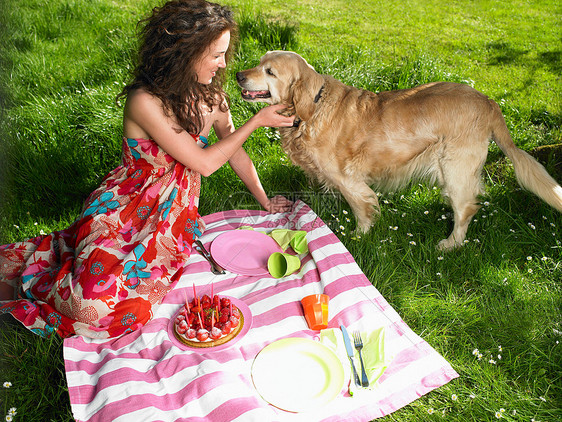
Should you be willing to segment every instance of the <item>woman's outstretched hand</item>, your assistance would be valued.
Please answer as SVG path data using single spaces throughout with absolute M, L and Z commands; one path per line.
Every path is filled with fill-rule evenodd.
M 278 195 L 268 200 L 264 207 L 269 213 L 274 213 L 287 212 L 291 210 L 294 203 L 283 196 Z
M 287 108 L 287 106 L 283 104 L 278 104 L 264 107 L 253 117 L 259 120 L 258 121 L 259 126 L 264 127 L 289 127 L 293 125 L 296 116 L 284 116 L 278 113 Z

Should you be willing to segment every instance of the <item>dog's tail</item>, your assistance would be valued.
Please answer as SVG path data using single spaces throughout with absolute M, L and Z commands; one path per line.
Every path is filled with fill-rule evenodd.
M 524 151 L 516 147 L 511 137 L 500 109 L 497 103 L 490 101 L 493 109 L 492 138 L 508 158 L 512 161 L 518 183 L 524 188 L 534 193 L 547 203 L 562 213 L 562 188 L 547 172 L 543 166 L 530 155 Z

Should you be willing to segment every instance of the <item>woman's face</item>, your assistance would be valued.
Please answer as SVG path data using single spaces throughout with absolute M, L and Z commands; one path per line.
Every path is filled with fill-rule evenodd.
M 225 31 L 217 40 L 212 43 L 200 59 L 195 65 L 195 70 L 198 82 L 205 85 L 210 84 L 218 69 L 226 67 L 225 55 L 229 46 L 230 38 L 230 31 Z

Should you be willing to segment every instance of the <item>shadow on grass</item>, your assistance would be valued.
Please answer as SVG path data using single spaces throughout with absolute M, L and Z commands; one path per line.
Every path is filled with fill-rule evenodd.
M 490 53 L 491 57 L 487 64 L 494 66 L 508 65 L 516 63 L 527 66 L 531 68 L 544 67 L 548 68 L 552 72 L 560 74 L 562 70 L 562 51 L 558 50 L 537 52 L 537 59 L 529 58 L 528 54 L 533 51 L 529 49 L 517 48 L 513 47 L 509 42 L 497 41 L 486 44 L 486 48 Z

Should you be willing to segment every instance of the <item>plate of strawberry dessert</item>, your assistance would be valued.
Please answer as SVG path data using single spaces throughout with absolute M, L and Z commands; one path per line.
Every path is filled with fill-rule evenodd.
M 175 345 L 185 350 L 208 351 L 216 351 L 225 349 L 233 345 L 249 331 L 252 321 L 252 315 L 248 306 L 238 299 L 228 296 L 210 295 L 204 295 L 201 297 L 195 296 L 191 301 L 187 300 L 173 316 L 168 325 L 168 333 L 171 340 Z

